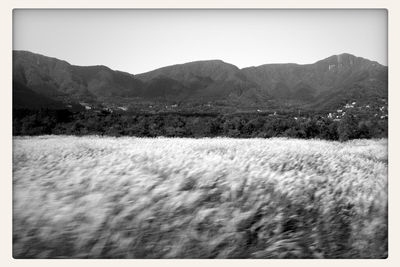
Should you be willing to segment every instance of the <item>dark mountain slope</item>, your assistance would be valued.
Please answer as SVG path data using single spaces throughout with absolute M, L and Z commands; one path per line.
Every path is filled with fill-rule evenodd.
M 176 87 L 176 82 L 181 83 L 180 99 L 203 101 L 210 101 L 220 99 L 225 99 L 229 100 L 232 97 L 238 97 L 244 92 L 252 88 L 257 88 L 256 84 L 248 80 L 244 74 L 234 65 L 218 60 L 210 60 L 208 61 L 199 61 L 165 67 L 149 72 L 137 75 L 136 77 L 146 83 L 150 82 L 155 79 L 171 79 L 175 81 L 174 86 Z M 160 84 L 159 91 L 163 90 L 162 87 L 166 90 L 175 91 L 170 88 L 168 83 Z
M 186 104 L 222 101 L 226 105 L 237 107 L 263 107 L 295 105 L 299 107 L 306 107 L 322 109 L 334 107 L 348 101 L 358 99 L 364 102 L 373 101 L 378 98 L 387 98 L 387 68 L 375 62 L 348 54 L 335 55 L 311 64 L 302 65 L 294 64 L 269 64 L 241 69 L 231 64 L 218 60 L 199 61 L 169 66 L 145 73 L 134 75 L 128 73 L 112 70 L 104 66 L 91 66 L 85 67 L 72 65 L 64 61 L 24 51 L 13 51 L 13 80 L 23 85 L 40 96 L 67 103 L 85 101 L 85 102 L 112 103 L 118 99 L 125 99 L 124 104 L 134 97 L 137 104 L 141 101 L 160 102 L 177 102 Z
M 321 93 L 316 101 L 312 103 L 308 106 L 313 109 L 320 110 L 334 110 L 339 107 L 341 107 L 348 103 L 355 101 L 360 105 L 367 105 L 371 104 L 375 105 L 381 103 L 382 99 L 388 99 L 388 85 L 387 80 L 383 79 L 367 78 L 343 86 L 341 89 L 333 91 L 328 91 Z
M 66 107 L 62 102 L 54 100 L 42 95 L 35 92 L 19 82 L 13 81 L 13 92 L 12 96 L 13 102 L 13 108 L 18 109 L 38 109 L 42 108 L 57 109 L 65 109 Z
M 21 83 L 27 86 L 36 92 L 46 96 L 59 99 L 70 98 L 77 100 L 94 100 L 99 97 L 116 96 L 133 96 L 140 95 L 143 85 L 141 81 L 135 79 L 133 75 L 126 73 L 112 70 L 104 66 L 90 66 L 88 67 L 74 66 L 64 61 L 24 51 L 13 51 L 13 80 Z
M 330 57 L 312 64 L 303 65 L 291 64 L 270 64 L 254 67 L 241 69 L 248 79 L 253 81 L 264 90 L 278 97 L 291 95 L 295 98 L 303 95 L 304 88 L 308 86 L 307 94 L 312 92 L 316 97 L 320 93 L 328 91 L 337 91 L 349 86 L 351 84 L 368 79 L 376 79 L 382 81 L 383 83 L 387 82 L 387 68 L 375 62 L 348 54 L 343 54 Z

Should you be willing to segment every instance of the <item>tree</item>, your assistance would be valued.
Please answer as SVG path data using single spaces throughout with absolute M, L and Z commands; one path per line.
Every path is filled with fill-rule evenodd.
M 339 140 L 342 141 L 348 141 L 346 140 L 357 138 L 357 131 L 358 125 L 356 116 L 350 111 L 348 111 L 342 118 L 339 124 L 338 129 Z

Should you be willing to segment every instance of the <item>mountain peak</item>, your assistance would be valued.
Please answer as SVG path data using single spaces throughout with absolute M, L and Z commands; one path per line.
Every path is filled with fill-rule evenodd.
M 229 66 L 238 69 L 235 65 L 225 62 L 219 59 L 211 59 L 209 60 L 199 60 L 187 62 L 185 63 L 175 64 L 163 67 L 147 72 L 139 74 L 137 75 L 140 75 L 156 71 L 167 69 L 184 67 L 197 66 Z
M 375 67 L 381 68 L 386 67 L 379 63 L 362 57 L 358 57 L 354 55 L 347 53 L 340 53 L 342 54 L 333 55 L 329 57 L 316 62 L 315 65 L 321 67 L 322 65 L 325 66 L 332 66 L 328 68 L 340 67 L 353 68 L 357 65 L 357 68 L 372 68 L 370 67 L 377 68 Z
M 337 63 L 343 60 L 348 60 L 357 58 L 359 58 L 351 54 L 347 53 L 340 53 L 342 54 L 337 54 L 333 55 L 321 60 L 320 60 L 315 63 L 322 62 L 333 62 Z
M 228 63 L 227 63 L 222 60 L 218 59 L 211 59 L 207 60 L 198 60 L 185 63 L 182 64 L 194 64 L 192 63 L 197 64 L 230 64 Z
M 159 76 L 167 76 L 173 79 L 178 80 L 184 80 L 191 79 L 193 75 L 197 76 L 208 77 L 212 78 L 214 80 L 226 79 L 228 77 L 239 71 L 239 68 L 232 64 L 227 63 L 221 60 L 217 60 L 204 60 L 196 61 L 168 66 L 161 68 L 148 72 L 136 75 L 140 79 L 147 81 L 155 78 Z
M 62 62 L 66 64 L 70 65 L 67 61 L 58 59 L 58 58 L 46 56 L 41 54 L 35 53 L 29 51 L 23 50 L 13 50 L 13 54 L 14 60 L 16 56 L 17 57 L 23 59 L 31 59 L 29 60 L 35 59 L 36 63 L 40 63 L 40 61 L 57 62 Z
M 351 57 L 355 58 L 356 56 L 352 54 L 344 52 L 345 53 L 342 53 L 335 56 L 344 57 Z
M 320 61 L 326 60 L 333 59 L 337 61 L 337 62 L 341 62 L 351 60 L 356 60 L 370 62 L 374 62 L 374 61 L 367 59 L 363 57 L 356 56 L 352 54 L 348 53 L 340 53 L 342 54 L 333 55 L 325 59 L 324 59 Z

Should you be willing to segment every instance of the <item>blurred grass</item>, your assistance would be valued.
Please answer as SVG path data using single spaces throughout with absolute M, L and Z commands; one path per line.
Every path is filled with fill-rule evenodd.
M 355 140 L 344 143 L 315 140 L 273 139 L 235 139 L 221 138 L 205 139 L 102 137 L 41 136 L 14 138 L 13 169 L 13 257 L 18 258 L 387 258 L 387 140 Z

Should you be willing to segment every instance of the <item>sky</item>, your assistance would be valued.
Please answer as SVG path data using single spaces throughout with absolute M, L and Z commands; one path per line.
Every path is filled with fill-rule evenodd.
M 25 50 L 64 60 L 74 65 L 88 66 L 93 65 L 104 65 L 116 70 L 137 74 L 170 65 L 200 60 L 219 59 L 242 68 L 272 63 L 288 63 L 309 64 L 333 55 L 348 53 L 376 61 L 387 66 L 387 11 L 382 9 L 372 10 L 253 10 L 89 10 L 15 9 L 13 15 L 13 50 Z

